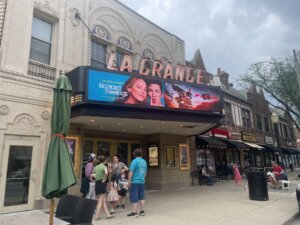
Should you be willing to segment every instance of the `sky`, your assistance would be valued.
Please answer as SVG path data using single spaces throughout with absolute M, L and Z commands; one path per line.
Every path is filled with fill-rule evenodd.
M 270 57 L 278 57 L 283 58 L 291 54 L 293 49 L 300 50 L 300 0 L 119 0 L 124 4 L 154 23 L 185 41 L 185 48 L 186 60 L 192 60 L 196 49 L 200 49 L 207 71 L 215 75 L 218 67 L 230 74 L 230 81 L 233 82 L 246 72 L 248 67 L 252 64 L 261 61 L 270 59 Z

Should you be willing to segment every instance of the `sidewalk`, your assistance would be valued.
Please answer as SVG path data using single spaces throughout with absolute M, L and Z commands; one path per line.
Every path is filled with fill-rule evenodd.
M 132 209 L 128 206 L 126 210 L 120 210 L 115 214 L 115 218 L 109 220 L 105 219 L 104 213 L 100 215 L 104 218 L 98 221 L 93 221 L 93 225 L 108 224 L 142 224 L 183 225 L 183 224 L 200 225 L 283 225 L 298 212 L 298 205 L 296 200 L 295 191 L 297 185 L 300 181 L 295 176 L 300 172 L 298 171 L 292 173 L 288 171 L 289 179 L 291 182 L 290 190 L 286 191 L 280 190 L 269 190 L 269 201 L 254 201 L 249 199 L 248 193 L 240 189 L 236 190 L 235 186 L 233 181 L 226 181 L 223 183 L 217 183 L 213 186 L 197 186 L 178 190 L 151 192 L 146 195 L 146 205 L 145 209 L 146 215 L 145 217 L 140 216 L 136 218 L 127 218 L 126 215 Z

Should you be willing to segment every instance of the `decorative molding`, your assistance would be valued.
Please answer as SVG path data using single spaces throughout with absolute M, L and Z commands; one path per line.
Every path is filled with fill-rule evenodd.
M 57 12 L 52 6 L 51 8 L 50 2 L 52 1 L 46 0 L 44 1 L 34 1 L 34 6 L 35 8 L 40 10 L 48 14 L 58 18 L 59 16 L 58 10 Z
M 54 83 L 55 82 L 51 80 L 47 80 L 33 76 L 25 76 L 24 74 L 13 71 L 2 69 L 4 68 L 0 68 L 0 78 L 17 81 L 23 83 L 31 84 L 34 85 L 47 88 L 51 88 L 52 90 Z
M 50 119 L 51 115 L 48 111 L 43 111 L 41 115 L 42 119 L 46 120 Z
M 100 38 L 110 42 L 111 40 L 111 35 L 104 27 L 97 25 L 95 25 L 92 29 L 92 33 L 96 36 Z
M 155 58 L 154 54 L 151 50 L 147 49 L 146 48 L 143 52 L 142 56 L 148 58 L 152 60 L 155 60 Z
M 130 41 L 126 38 L 124 37 L 120 37 L 118 40 L 117 44 L 121 47 L 127 50 L 132 51 L 132 45 Z
M 79 10 L 75 8 L 70 8 L 69 11 L 69 17 L 71 21 L 71 23 L 75 26 L 79 25 L 80 20 L 74 16 L 78 13 L 79 13 Z
M 9 113 L 9 109 L 7 105 L 1 105 L 0 108 L 0 114 L 3 115 L 7 115 Z
M 33 125 L 34 123 L 34 119 L 31 115 L 27 113 L 22 113 L 24 114 L 19 114 L 19 115 L 15 117 L 14 122 L 15 124 L 28 125 L 26 126 L 30 125 Z

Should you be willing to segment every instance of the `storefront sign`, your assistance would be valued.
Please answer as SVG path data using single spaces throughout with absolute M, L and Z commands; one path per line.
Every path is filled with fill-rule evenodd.
M 230 131 L 218 128 L 215 128 L 210 131 L 210 132 L 212 136 L 224 138 L 230 139 L 231 135 L 231 132 Z
M 212 78 L 208 73 L 204 71 L 199 69 L 195 69 L 190 66 L 186 67 L 182 65 L 177 65 L 174 69 L 172 64 L 168 63 L 164 66 L 161 61 L 157 60 L 152 60 L 148 58 L 142 58 L 139 65 L 139 74 L 141 75 L 157 77 L 165 79 L 168 79 L 180 81 L 184 81 L 190 83 L 204 84 L 209 85 Z M 107 66 L 107 69 L 116 71 L 118 70 L 122 72 L 132 72 L 133 64 L 132 55 L 124 55 L 121 64 L 119 68 L 115 67 L 116 53 L 117 52 L 113 51 L 110 54 Z
M 256 137 L 254 133 L 246 132 L 242 131 L 241 133 L 242 135 L 242 139 L 243 141 L 256 142 Z
M 186 110 L 200 112 L 209 112 L 215 114 L 221 114 L 222 110 L 221 94 L 220 89 L 209 86 L 204 86 L 181 83 L 175 83 L 171 81 L 166 81 L 148 77 L 130 75 L 119 73 L 104 71 L 89 70 L 88 77 L 88 100 L 104 102 L 112 104 L 125 105 L 134 105 L 138 107 L 174 109 Z
M 271 137 L 265 136 L 265 142 L 266 144 L 273 145 L 273 138 Z

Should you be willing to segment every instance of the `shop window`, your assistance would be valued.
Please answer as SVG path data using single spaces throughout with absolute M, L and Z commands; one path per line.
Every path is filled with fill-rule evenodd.
M 256 114 L 256 121 L 257 129 L 261 131 L 263 130 L 262 119 L 261 115 Z
M 270 132 L 269 119 L 266 117 L 264 117 L 264 127 L 266 132 Z
M 205 150 L 203 149 L 197 149 L 196 152 L 197 166 L 205 165 Z
M 206 157 L 208 172 L 214 174 L 216 173 L 215 168 L 215 164 L 214 151 L 210 150 L 206 150 Z
M 166 167 L 170 168 L 174 168 L 175 166 L 175 147 L 173 146 L 166 146 L 165 150 L 166 154 Z
M 126 165 L 128 165 L 128 143 L 117 143 L 117 154 L 119 158 L 120 162 L 122 162 Z
M 88 163 L 88 159 L 91 153 L 93 153 L 93 143 L 95 142 L 86 140 L 83 143 L 83 153 L 82 158 L 83 156 L 82 163 L 82 177 L 86 176 L 84 174 L 84 169 L 87 163 Z
M 51 54 L 52 38 L 52 24 L 40 19 L 36 17 L 33 17 L 32 26 L 31 44 L 30 47 L 30 54 L 29 58 L 32 60 L 49 65 L 50 65 Z
M 96 67 L 94 68 L 99 68 L 101 69 L 106 68 L 106 50 L 107 46 L 103 44 L 101 44 L 95 41 L 92 41 L 91 44 L 91 66 Z

